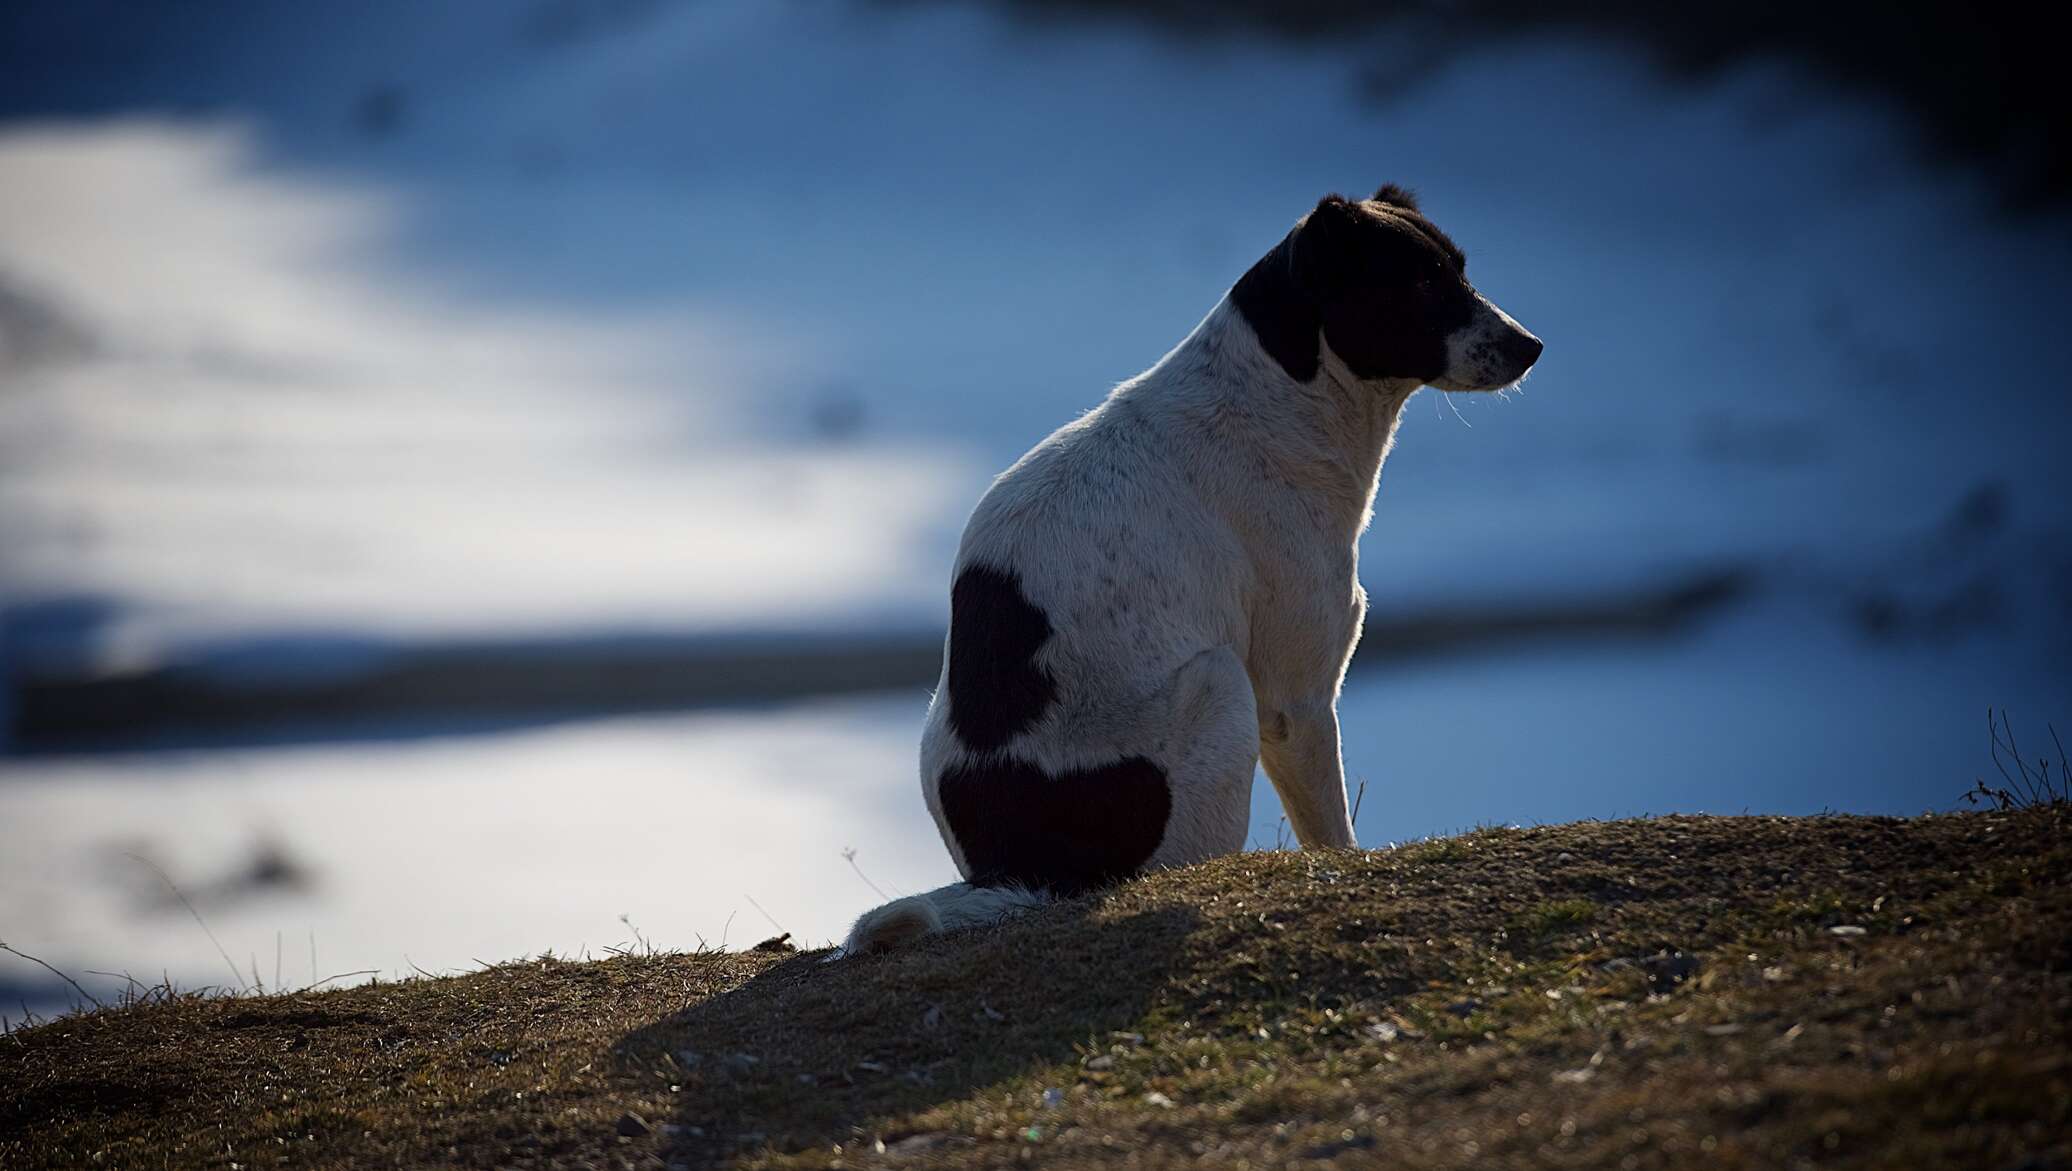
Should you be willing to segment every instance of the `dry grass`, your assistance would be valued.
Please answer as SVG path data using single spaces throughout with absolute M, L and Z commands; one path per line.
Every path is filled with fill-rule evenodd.
M 1685 1167 L 2061 1167 L 2072 1157 L 2072 841 L 2063 807 L 1918 819 L 1683 818 L 1480 832 L 1384 852 L 1249 854 L 1149 879 L 994 930 L 841 965 L 773 952 L 518 962 L 469 976 L 278 997 L 187 998 L 72 1017 L 0 1040 L 0 1166 L 555 1165 L 582 1166 L 1090 1166 Z

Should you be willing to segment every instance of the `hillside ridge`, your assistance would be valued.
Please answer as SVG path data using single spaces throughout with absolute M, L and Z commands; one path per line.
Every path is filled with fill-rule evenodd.
M 783 950 L 516 961 L 468 975 L 281 996 L 181 996 L 65 1018 L 0 1039 L 0 1166 L 1002 1166 L 1217 1165 L 1447 1167 L 2072 1167 L 2072 812 L 2049 808 L 1911 818 L 1684 817 L 1486 830 L 1375 851 L 1249 853 L 1142 879 L 984 932 L 933 939 L 902 953 L 833 963 Z

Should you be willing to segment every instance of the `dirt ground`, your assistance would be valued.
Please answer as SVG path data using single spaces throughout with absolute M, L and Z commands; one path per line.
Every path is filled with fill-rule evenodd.
M 991 930 L 834 965 L 787 950 L 518 961 L 466 976 L 270 997 L 147 994 L 146 1002 L 74 1016 L 0 1037 L 0 1167 L 547 1166 L 900 1166 L 1873 1167 L 2072 1168 L 2072 813 L 2061 807 L 1908 819 L 1701 817 L 1496 829 L 1374 852 L 1252 853 L 1152 877 Z

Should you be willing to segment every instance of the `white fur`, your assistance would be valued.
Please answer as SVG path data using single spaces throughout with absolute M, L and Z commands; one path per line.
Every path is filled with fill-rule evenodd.
M 893 948 L 928 934 L 986 925 L 1050 901 L 1043 894 L 1012 887 L 974 887 L 964 883 L 956 883 L 922 894 L 899 899 L 867 912 L 857 920 L 843 949 L 832 956 Z
M 1061 683 L 1057 702 L 1004 752 L 1053 773 L 1145 756 L 1165 770 L 1173 809 L 1149 868 L 1187 864 L 1243 848 L 1255 766 L 1261 759 L 1305 848 L 1353 847 L 1335 705 L 1367 604 L 1357 573 L 1357 538 L 1369 520 L 1380 468 L 1416 380 L 1362 381 L 1323 342 L 1319 374 L 1299 384 L 1263 350 L 1250 325 L 1226 296 L 1182 343 L 1146 372 L 1116 388 L 1097 409 L 1056 431 L 998 478 L 973 512 L 958 553 L 956 573 L 975 562 L 1009 570 L 1053 626 L 1036 662 Z M 926 933 L 985 923 L 1045 900 L 1022 890 L 980 890 L 961 883 L 880 907 L 857 920 L 842 953 L 873 951 Z M 947 664 L 926 719 L 920 759 L 924 796 L 961 874 L 971 871 L 938 800 L 937 777 L 971 757 L 948 720 Z M 1472 343 L 1445 381 L 1461 388 L 1490 386 Z M 1485 313 L 1461 333 L 1478 332 Z
M 1481 391 L 1501 388 L 1517 381 L 1524 372 L 1505 356 L 1501 345 L 1506 339 L 1519 335 L 1529 335 L 1522 325 L 1478 293 L 1475 315 L 1468 325 L 1447 338 L 1448 369 L 1446 375 L 1430 384 L 1439 389 L 1455 391 Z

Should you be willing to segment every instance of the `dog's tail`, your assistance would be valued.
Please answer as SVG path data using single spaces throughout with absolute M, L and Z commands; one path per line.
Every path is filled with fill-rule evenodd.
M 900 947 L 926 935 L 988 925 L 1053 901 L 1050 894 L 1014 886 L 978 887 L 960 882 L 889 903 L 860 915 L 838 955 L 854 955 Z

